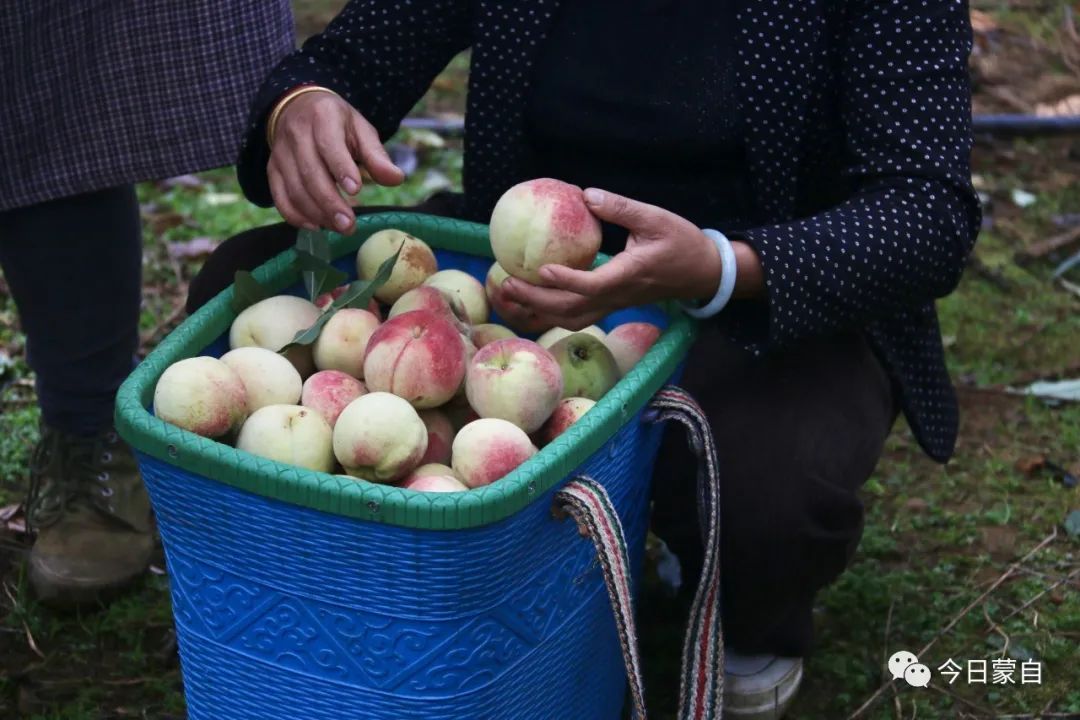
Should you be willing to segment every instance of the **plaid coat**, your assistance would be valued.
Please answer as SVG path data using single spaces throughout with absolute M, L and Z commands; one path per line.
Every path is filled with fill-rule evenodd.
M 739 0 L 735 29 L 737 107 L 747 162 L 745 171 L 756 198 L 756 227 L 738 233 L 761 257 L 768 293 L 768 320 L 738 339 L 755 352 L 797 351 L 801 339 L 862 331 L 898 388 L 902 408 L 922 448 L 941 462 L 951 455 L 958 430 L 958 404 L 946 367 L 934 301 L 955 289 L 980 226 L 980 207 L 970 181 L 971 115 L 967 59 L 972 39 L 967 0 Z M 448 61 L 463 48 L 472 47 L 465 145 L 463 217 L 485 221 L 503 190 L 531 176 L 525 117 L 533 63 L 560 0 L 352 0 L 330 26 L 277 66 L 258 94 L 238 166 L 241 185 L 253 202 L 270 204 L 264 130 L 267 111 L 284 90 L 307 81 L 331 87 L 359 109 L 386 139 Z
M 233 163 L 251 99 L 268 70 L 294 47 L 292 18 L 288 0 L 4 0 L 0 5 L 0 211 L 141 180 L 155 179 Z

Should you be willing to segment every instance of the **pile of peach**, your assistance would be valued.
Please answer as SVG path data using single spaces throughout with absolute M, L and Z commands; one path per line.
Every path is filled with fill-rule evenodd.
M 207 356 L 184 359 L 167 368 L 154 391 L 154 411 L 161 420 L 260 456 L 304 468 L 424 491 L 461 491 L 486 485 L 506 475 L 577 421 L 636 364 L 658 337 L 661 329 L 649 323 L 626 323 L 606 333 L 594 326 L 577 333 L 553 327 L 534 341 L 518 337 L 511 328 L 489 322 L 491 309 L 506 305 L 499 286 L 508 274 L 499 262 L 493 264 L 483 284 L 462 270 L 438 270 L 435 255 L 425 242 L 396 229 L 371 234 L 357 252 L 356 265 L 360 279 L 372 278 L 383 262 L 399 253 L 391 273 L 367 309 L 340 308 L 326 322 L 312 345 L 293 345 L 284 354 L 277 352 L 312 325 L 341 289 L 310 301 L 294 296 L 274 296 L 253 304 L 237 316 L 228 334 L 231 350 L 219 359 Z M 497 257 L 509 263 L 515 276 L 527 276 L 535 258 L 581 267 L 591 266 L 599 245 L 599 229 L 595 222 L 576 225 L 568 239 L 551 223 L 512 223 L 511 211 L 543 218 L 567 217 L 566 204 L 580 203 L 580 191 L 553 192 L 549 179 L 533 193 L 526 183 L 508 192 L 492 220 L 492 242 Z M 516 244 L 526 248 L 508 257 L 505 249 Z M 571 248 L 577 257 L 559 255 L 558 246 Z M 516 191 L 523 202 L 503 202 Z

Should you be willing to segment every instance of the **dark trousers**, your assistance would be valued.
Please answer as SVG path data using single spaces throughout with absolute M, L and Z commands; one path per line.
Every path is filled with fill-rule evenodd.
M 141 229 L 137 198 L 133 186 L 127 186 L 60 199 L 0 213 L 0 265 L 14 299 L 27 340 L 27 361 L 35 373 L 37 392 L 44 422 L 60 430 L 85 436 L 98 433 L 111 425 L 116 391 L 132 369 L 138 342 L 138 326 L 141 298 Z
M 726 645 L 740 652 L 806 656 L 813 645 L 812 607 L 816 593 L 837 578 L 850 563 L 862 534 L 864 512 L 857 491 L 873 472 L 897 413 L 890 380 L 864 340 L 857 334 L 817 340 L 759 358 L 729 343 L 715 324 L 702 323 L 700 338 L 691 352 L 681 385 L 693 394 L 710 419 L 719 456 L 721 496 L 721 574 L 724 629 Z M 696 511 L 696 461 L 679 429 L 666 433 L 653 480 L 653 529 L 682 561 L 686 595 L 691 595 L 701 566 L 701 544 Z
M 723 619 L 727 645 L 741 652 L 804 656 L 811 650 L 812 606 L 815 594 L 847 568 L 861 536 L 864 510 L 856 493 L 874 469 L 896 415 L 890 381 L 862 337 L 855 334 L 815 341 L 758 359 L 727 341 L 717 326 L 706 322 L 689 358 L 682 384 L 694 395 L 709 416 L 717 442 L 721 471 Z M 690 453 L 680 429 L 674 428 L 665 436 L 654 480 L 654 528 L 684 564 L 685 595 L 691 596 L 702 559 L 695 501 L 696 460 Z M 191 284 L 188 306 L 192 312 L 229 284 L 236 270 L 252 268 L 295 244 L 296 229 L 281 224 L 244 232 L 222 243 Z M 441 214 L 450 205 L 438 196 L 413 210 Z M 357 208 L 358 214 L 387 208 Z

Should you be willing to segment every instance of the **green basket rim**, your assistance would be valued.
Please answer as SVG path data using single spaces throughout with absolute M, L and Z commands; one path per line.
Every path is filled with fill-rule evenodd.
M 136 450 L 182 469 L 261 496 L 333 514 L 418 529 L 461 529 L 491 524 L 512 515 L 568 477 L 570 473 L 588 459 L 652 398 L 677 368 L 693 342 L 697 325 L 672 303 L 664 305 L 670 324 L 644 358 L 577 423 L 506 477 L 486 487 L 458 493 L 426 493 L 303 469 L 249 454 L 166 423 L 148 411 L 156 384 L 166 367 L 178 360 L 197 355 L 227 330 L 236 315 L 231 308 L 232 285 L 178 326 L 140 363 L 119 389 L 115 416 L 117 432 Z M 353 235 L 328 234 L 335 259 L 355 252 L 371 233 L 387 228 L 398 228 L 423 239 L 432 247 L 492 258 L 487 225 L 416 213 L 388 212 L 359 217 Z M 299 282 L 299 272 L 292 267 L 295 252 L 290 248 L 256 269 L 252 274 L 276 294 Z

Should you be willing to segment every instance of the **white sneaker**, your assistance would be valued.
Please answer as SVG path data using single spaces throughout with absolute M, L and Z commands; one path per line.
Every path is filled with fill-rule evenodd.
M 781 720 L 801 684 L 804 661 L 800 658 L 789 658 L 770 655 L 757 655 L 747 656 L 726 650 L 725 660 L 724 718 L 747 720 Z

